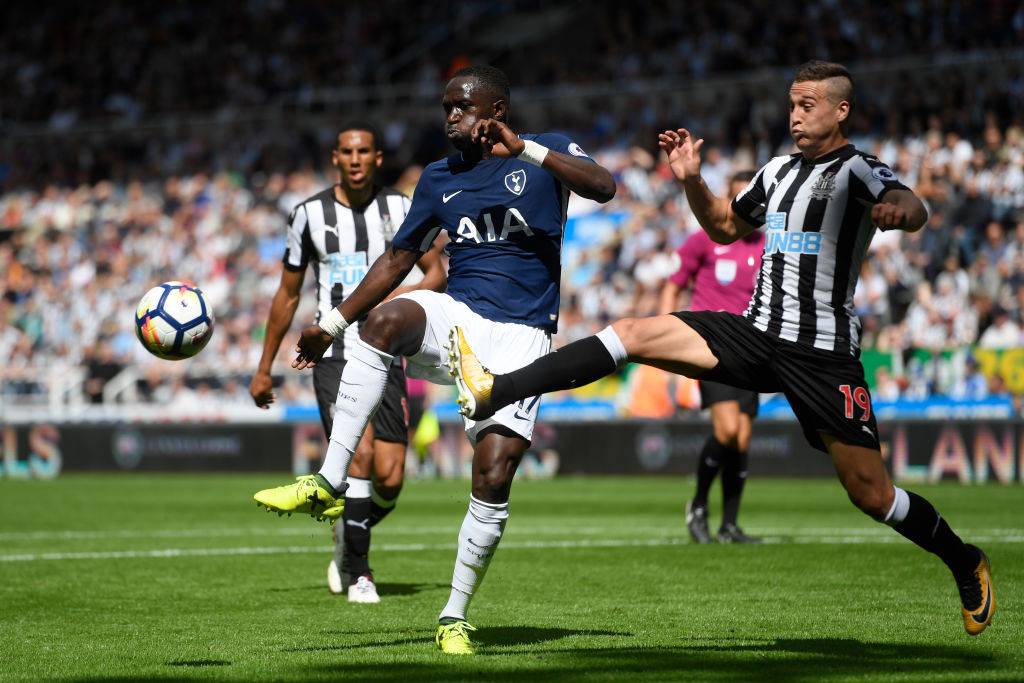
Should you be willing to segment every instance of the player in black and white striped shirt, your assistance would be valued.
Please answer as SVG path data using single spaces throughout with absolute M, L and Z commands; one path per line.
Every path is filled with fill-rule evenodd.
M 659 140 L 701 226 L 716 243 L 729 244 L 763 225 L 767 230 L 765 251 L 756 290 L 744 316 L 721 312 L 683 312 L 643 319 L 620 320 L 597 335 L 575 342 L 512 373 L 491 376 L 468 349 L 456 349 L 454 365 L 465 415 L 482 420 L 495 409 L 526 397 L 587 384 L 614 371 L 626 360 L 652 365 L 669 371 L 759 392 L 785 392 L 810 444 L 830 454 L 840 480 L 854 505 L 937 556 L 951 569 L 959 589 L 965 630 L 975 636 L 989 625 L 995 606 L 988 560 L 978 548 L 964 543 L 926 499 L 893 486 L 882 459 L 875 421 L 858 349 L 859 323 L 853 311 L 852 298 L 860 266 L 875 228 L 918 231 L 928 219 L 923 203 L 882 162 L 853 148 L 845 131 L 853 100 L 853 79 L 842 65 L 813 61 L 799 68 L 790 89 L 790 129 L 799 153 L 771 160 L 733 202 L 714 196 L 700 177 L 702 139 L 695 141 L 686 129 L 661 133 Z
M 297 308 L 307 265 L 312 264 L 316 283 L 318 318 L 341 303 L 357 286 L 371 265 L 385 250 L 408 211 L 410 200 L 395 189 L 378 186 L 373 180 L 383 158 L 376 129 L 368 123 L 352 123 L 341 127 L 331 161 L 339 171 L 339 182 L 297 205 L 289 217 L 281 283 L 271 305 L 262 357 L 249 389 L 257 405 L 265 409 L 274 399 L 270 369 Z M 342 530 L 335 529 L 336 553 L 327 573 L 332 592 L 347 592 L 350 602 L 375 602 L 379 601 L 368 563 L 370 528 L 393 509 L 403 482 L 408 420 L 406 381 L 401 363 L 392 364 L 383 400 L 359 445 L 349 473 Z M 346 360 L 345 349 L 358 342 L 358 323 L 352 323 L 346 335 L 339 335 L 314 370 L 314 386 L 325 434 L 330 437 L 341 375 Z M 444 290 L 447 278 L 437 248 L 424 253 L 418 264 L 423 273 L 423 279 L 396 292 L 422 288 Z

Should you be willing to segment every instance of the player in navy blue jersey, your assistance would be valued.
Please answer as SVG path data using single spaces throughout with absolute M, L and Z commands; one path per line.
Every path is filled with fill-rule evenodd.
M 320 473 L 291 485 L 256 493 L 257 501 L 282 512 L 304 512 L 331 519 L 341 514 L 348 467 L 360 436 L 382 397 L 391 364 L 396 354 L 408 357 L 407 375 L 447 383 L 452 381 L 445 366 L 450 349 L 449 331 L 457 325 L 488 367 L 497 372 L 510 372 L 548 353 L 558 321 L 561 243 L 570 191 L 602 203 L 611 199 L 616 191 L 612 176 L 566 136 L 550 133 L 516 135 L 508 125 L 510 98 L 507 76 L 491 66 L 474 66 L 458 71 L 446 87 L 443 98 L 447 137 L 459 152 L 427 166 L 419 180 L 409 212 L 389 248 L 374 264 L 350 297 L 301 333 L 293 368 L 311 368 L 349 323 L 360 320 L 359 342 L 352 345 L 342 376 L 329 447 Z M 471 501 L 461 529 L 450 597 L 440 616 L 436 642 L 443 653 L 472 654 L 466 611 L 496 549 L 507 521 L 509 493 L 514 473 L 530 442 L 540 400 L 532 396 L 500 410 L 484 421 L 465 420 L 466 433 L 475 446 Z M 378 306 L 395 289 L 442 229 L 450 236 L 448 292 L 410 292 Z

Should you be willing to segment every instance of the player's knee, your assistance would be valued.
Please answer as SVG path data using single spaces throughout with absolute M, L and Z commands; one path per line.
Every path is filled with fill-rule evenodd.
M 732 419 L 719 419 L 714 422 L 713 428 L 714 438 L 721 444 L 733 450 L 740 451 L 747 450 L 740 447 L 740 432 L 738 420 Z
M 507 461 L 499 461 L 478 470 L 473 482 L 473 495 L 479 500 L 490 503 L 498 503 L 507 501 L 514 473 L 514 468 L 509 467 Z
M 381 462 L 382 458 L 378 458 L 375 462 L 375 471 L 374 476 L 375 484 L 375 488 L 381 491 L 385 488 L 396 490 L 395 496 L 400 491 L 404 480 L 404 459 L 397 459 Z M 394 496 L 383 496 L 389 498 Z
M 391 306 L 384 305 L 374 309 L 368 314 L 366 319 L 360 326 L 360 338 L 367 344 L 377 349 L 390 353 L 393 339 L 397 337 L 402 325 L 402 317 L 400 311 Z

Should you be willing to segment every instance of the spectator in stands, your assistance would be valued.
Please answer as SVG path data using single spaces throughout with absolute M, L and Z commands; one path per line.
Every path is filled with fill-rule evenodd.
M 1003 349 L 1019 347 L 1024 343 L 1021 327 L 1011 319 L 1007 310 L 997 306 L 992 313 L 993 322 L 982 334 L 977 344 L 983 348 L 996 349 Z
M 88 357 L 86 365 L 88 372 L 84 388 L 86 394 L 90 402 L 95 404 L 103 402 L 103 390 L 107 383 L 121 372 L 124 366 L 115 359 L 112 347 L 106 340 L 100 342 L 96 348 Z

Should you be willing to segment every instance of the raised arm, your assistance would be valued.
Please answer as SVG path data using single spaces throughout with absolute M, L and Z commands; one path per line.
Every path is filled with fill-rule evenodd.
M 492 119 L 485 119 L 478 122 L 472 131 L 472 141 L 481 143 L 494 156 L 514 156 L 540 166 L 551 173 L 573 192 L 582 197 L 602 203 L 608 202 L 614 197 L 616 189 L 614 180 L 610 172 L 589 158 L 572 156 L 543 146 L 533 141 L 524 141 L 503 122 Z
M 666 154 L 673 174 L 685 192 L 690 207 L 702 228 L 714 242 L 721 244 L 730 244 L 756 229 L 734 214 L 729 199 L 716 197 L 707 186 L 700 174 L 701 159 L 699 150 L 703 144 L 703 139 L 695 141 L 687 130 L 681 128 L 675 131 L 669 130 L 659 134 L 659 145 Z

